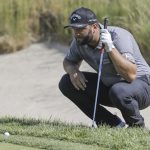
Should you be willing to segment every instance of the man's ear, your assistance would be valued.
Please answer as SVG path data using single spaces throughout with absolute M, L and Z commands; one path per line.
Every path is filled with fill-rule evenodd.
M 97 32 L 98 27 L 97 23 L 96 23 L 92 25 L 93 31 L 93 33 Z

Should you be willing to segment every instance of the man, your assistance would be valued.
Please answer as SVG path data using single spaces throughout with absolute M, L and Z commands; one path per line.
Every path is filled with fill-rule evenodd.
M 111 113 L 106 109 L 102 106 L 106 106 L 118 108 L 121 112 L 124 119 L 126 123 L 130 127 L 145 127 L 144 119 L 141 115 L 139 110 L 146 108 L 150 105 L 150 69 L 148 65 L 144 59 L 141 54 L 138 46 L 133 36 L 129 32 L 124 29 L 117 27 L 108 26 L 108 29 L 103 29 L 103 25 L 99 23 L 96 16 L 92 10 L 83 7 L 73 11 L 70 17 L 70 24 L 64 28 L 70 27 L 72 29 L 74 38 L 71 44 L 70 49 L 63 61 L 64 69 L 67 73 L 62 78 L 59 83 L 59 88 L 63 94 L 67 97 L 79 107 L 86 115 L 92 119 L 94 107 L 96 91 L 97 79 L 98 74 L 90 72 L 81 72 L 79 69 L 82 60 L 85 60 L 97 73 L 99 66 L 100 50 L 102 47 L 102 42 L 105 46 L 105 50 L 104 54 L 100 85 L 99 86 L 99 91 L 98 102 L 95 120 L 97 125 L 101 125 L 105 124 L 114 127 L 121 127 L 125 126 L 121 119 Z

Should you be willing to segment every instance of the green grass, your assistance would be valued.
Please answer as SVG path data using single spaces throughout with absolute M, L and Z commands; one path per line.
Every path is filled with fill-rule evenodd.
M 112 150 L 119 150 L 123 149 L 134 150 L 146 150 L 150 149 L 150 134 L 149 130 L 136 128 L 130 129 L 113 129 L 106 126 L 103 126 L 99 128 L 95 129 L 81 125 L 77 125 L 69 124 L 58 121 L 46 121 L 30 119 L 4 118 L 0 118 L 0 142 L 5 143 L 3 142 L 10 143 L 30 147 L 42 149 L 55 150 Z M 6 130 L 11 134 L 9 138 L 4 138 L 3 134 Z

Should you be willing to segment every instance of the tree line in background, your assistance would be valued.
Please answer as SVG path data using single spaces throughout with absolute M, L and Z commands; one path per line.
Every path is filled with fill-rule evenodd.
M 70 13 L 75 9 L 79 7 L 87 7 L 93 10 L 97 15 L 100 22 L 102 23 L 105 16 L 109 17 L 109 25 L 113 25 L 122 27 L 127 29 L 132 32 L 134 36 L 137 40 L 144 56 L 148 61 L 150 53 L 149 42 L 150 44 L 150 20 L 149 22 L 150 14 L 149 8 L 150 4 L 149 0 L 103 0 L 0 0 L 0 53 L 6 53 L 16 51 L 21 49 L 25 46 L 31 43 L 36 41 L 49 39 L 54 40 L 58 40 L 56 41 L 61 42 L 68 43 L 71 39 L 71 30 L 64 30 L 64 26 L 68 23 L 68 18 Z

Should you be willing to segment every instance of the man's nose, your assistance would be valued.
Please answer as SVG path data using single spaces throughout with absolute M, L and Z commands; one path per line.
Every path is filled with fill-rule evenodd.
M 74 30 L 75 37 L 76 35 L 77 37 L 81 35 L 80 34 L 77 30 Z

